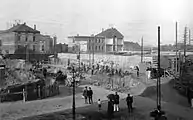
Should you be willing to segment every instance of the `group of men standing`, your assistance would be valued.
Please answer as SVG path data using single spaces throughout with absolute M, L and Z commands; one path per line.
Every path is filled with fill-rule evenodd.
M 93 94 L 93 92 L 90 86 L 89 89 L 86 87 L 88 86 L 86 86 L 83 92 L 83 96 L 85 100 L 85 104 L 89 104 L 87 103 L 92 104 L 93 102 L 93 98 L 92 100 Z
M 114 112 L 118 112 L 119 110 L 119 104 L 120 98 L 118 94 L 117 93 L 116 91 L 114 97 L 115 98 L 109 98 L 108 105 L 108 115 L 110 119 L 113 117 Z M 132 102 L 133 104 L 133 95 L 132 97 L 129 93 L 126 99 L 127 106 L 128 108 L 128 112 L 131 113 L 133 109 Z

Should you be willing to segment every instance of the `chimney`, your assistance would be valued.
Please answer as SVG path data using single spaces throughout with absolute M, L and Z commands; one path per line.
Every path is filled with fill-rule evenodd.
M 36 25 L 34 25 L 34 30 L 36 30 Z
M 76 35 L 79 36 L 79 34 Z
M 102 33 L 104 30 L 104 28 L 102 28 Z

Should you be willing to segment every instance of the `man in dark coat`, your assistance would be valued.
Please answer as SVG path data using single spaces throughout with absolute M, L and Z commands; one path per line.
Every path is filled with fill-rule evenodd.
M 133 106 L 132 108 L 133 99 L 133 95 L 132 97 L 129 93 L 126 99 L 127 104 L 128 108 L 128 111 L 129 113 L 132 112 Z
M 87 100 L 88 94 L 87 86 L 86 86 L 83 92 L 83 95 L 85 99 L 85 104 L 87 104 Z
M 109 98 L 108 101 L 109 99 L 108 103 L 108 107 L 107 111 L 109 119 L 110 120 L 112 119 L 114 111 L 113 110 L 113 103 L 112 99 Z
M 93 92 L 90 86 L 88 92 L 89 104 L 93 103 L 92 96 L 93 96 Z

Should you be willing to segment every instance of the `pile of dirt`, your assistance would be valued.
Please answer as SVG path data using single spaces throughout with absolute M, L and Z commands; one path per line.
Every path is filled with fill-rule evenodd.
M 4 81 L 0 84 L 0 88 L 7 88 L 5 87 L 10 86 L 18 84 L 24 84 L 30 81 L 31 82 L 35 80 L 36 79 L 34 74 L 30 71 L 29 72 L 29 68 L 31 68 L 31 64 L 26 64 L 20 60 L 12 60 L 7 59 L 3 60 L 4 63 L 6 68 L 5 71 L 5 77 Z
M 178 91 L 174 89 L 171 83 L 172 83 L 172 80 L 169 82 L 161 85 L 161 97 L 162 101 L 168 102 L 171 103 L 178 104 L 184 106 L 189 106 L 188 103 L 187 98 L 181 95 L 180 96 L 180 92 L 179 94 Z M 155 86 L 149 86 L 151 87 L 147 87 L 146 89 L 140 96 L 145 97 L 152 98 L 150 99 L 157 100 L 157 87 Z

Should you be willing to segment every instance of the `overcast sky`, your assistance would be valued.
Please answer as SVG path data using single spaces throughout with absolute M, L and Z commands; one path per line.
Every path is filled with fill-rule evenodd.
M 19 19 L 33 27 L 33 23 L 37 25 L 37 29 L 41 31 L 42 34 L 48 34 L 53 35 L 55 34 L 58 38 L 58 42 L 66 42 L 67 36 L 79 34 L 80 35 L 87 35 L 96 34 L 101 32 L 102 28 L 106 29 L 113 25 L 115 27 L 123 34 L 126 40 L 137 42 L 140 42 L 140 39 L 143 35 L 144 39 L 145 45 L 157 45 L 157 26 L 160 25 L 161 27 L 161 43 L 165 44 L 174 43 L 175 39 L 175 21 L 179 21 L 178 39 L 182 40 L 183 32 L 186 25 L 192 30 L 193 26 L 193 0 L 0 0 L 0 29 L 7 29 L 7 23 L 16 19 Z

